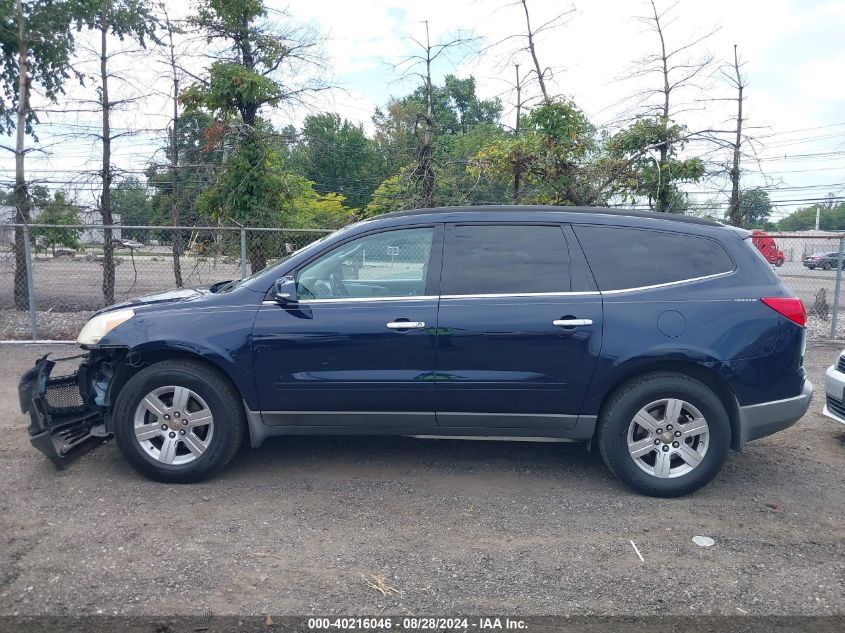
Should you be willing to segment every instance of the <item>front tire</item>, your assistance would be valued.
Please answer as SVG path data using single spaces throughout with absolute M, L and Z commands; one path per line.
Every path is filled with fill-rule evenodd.
M 645 495 L 659 497 L 679 497 L 693 492 L 704 486 L 717 475 L 725 461 L 730 447 L 731 430 L 728 415 L 720 399 L 704 384 L 683 374 L 672 372 L 654 372 L 637 377 L 620 387 L 611 397 L 603 409 L 598 428 L 598 445 L 606 465 L 624 484 Z
M 143 369 L 131 378 L 119 393 L 114 409 L 113 430 L 120 451 L 132 466 L 152 480 L 169 483 L 189 483 L 204 480 L 219 472 L 233 457 L 241 443 L 245 427 L 245 416 L 239 395 L 228 379 L 214 368 L 195 361 L 173 360 L 156 363 Z

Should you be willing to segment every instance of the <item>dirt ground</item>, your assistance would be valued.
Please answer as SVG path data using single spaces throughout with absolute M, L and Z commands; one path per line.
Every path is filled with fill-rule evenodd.
M 806 363 L 817 394 L 807 416 L 793 428 L 733 453 L 720 476 L 701 492 L 678 500 L 655 500 L 631 493 L 612 478 L 598 457 L 577 445 L 362 438 L 275 438 L 256 450 L 244 450 L 216 480 L 190 487 L 150 483 L 128 467 L 111 441 L 60 472 L 29 445 L 15 391 L 18 375 L 47 350 L 70 355 L 73 346 L 0 345 L 0 599 L 0 614 L 200 614 L 208 608 L 217 614 L 501 614 L 842 615 L 845 610 L 842 582 L 845 577 L 845 427 L 821 416 L 824 368 L 836 358 L 841 347 L 811 342 Z M 384 597 L 364 581 L 380 575 L 396 592 Z M 692 542 L 695 535 L 712 537 L 716 545 L 703 549 Z

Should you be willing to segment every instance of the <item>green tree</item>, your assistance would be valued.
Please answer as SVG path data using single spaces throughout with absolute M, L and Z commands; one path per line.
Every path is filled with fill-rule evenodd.
M 450 74 L 445 76 L 443 85 L 432 87 L 433 117 L 436 135 L 467 133 L 478 125 L 489 124 L 498 122 L 502 109 L 502 105 L 499 99 L 485 100 L 479 99 L 476 93 L 476 80 L 472 76 L 462 79 Z M 405 124 L 413 128 L 418 117 L 424 115 L 426 104 L 426 87 L 422 85 L 400 101 L 404 108 Z
M 298 142 L 291 159 L 292 163 L 298 165 L 306 179 L 313 181 L 315 190 L 323 194 L 334 192 L 343 194 L 351 207 L 365 207 L 383 173 L 373 144 L 366 135 L 361 125 L 356 125 L 334 113 L 323 113 L 306 116 Z
M 448 135 L 466 134 L 481 126 L 497 125 L 502 109 L 499 99 L 485 100 L 479 99 L 476 93 L 476 82 L 474 78 L 459 79 L 453 75 L 447 75 L 442 85 L 432 85 L 433 128 L 435 147 L 439 138 Z M 374 141 L 386 164 L 394 169 L 411 164 L 416 158 L 416 145 L 415 134 L 426 111 L 426 85 L 421 85 L 405 97 L 391 99 L 385 109 L 377 108 L 372 119 L 375 127 Z
M 681 158 L 687 137 L 687 131 L 683 125 L 675 124 L 663 117 L 653 117 L 641 117 L 630 126 L 616 134 L 610 141 L 610 148 L 613 155 L 629 167 L 626 185 L 628 195 L 635 198 L 645 197 L 652 210 L 682 214 L 688 203 L 687 197 L 679 185 L 698 182 L 705 175 L 705 165 L 699 157 Z
M 507 180 L 487 176 L 478 166 L 479 157 L 488 148 L 506 140 L 507 135 L 499 125 L 481 123 L 466 133 L 444 135 L 439 138 L 433 157 L 438 169 L 434 192 L 435 206 L 459 206 L 471 204 L 485 204 L 506 201 L 511 190 Z M 399 172 L 385 178 L 374 191 L 368 204 L 360 213 L 361 218 L 419 206 L 424 203 L 419 180 L 413 177 L 413 164 L 401 168 Z
M 799 209 L 777 222 L 775 226 L 778 231 L 801 231 L 814 229 L 817 211 L 820 219 L 819 229 L 827 231 L 845 231 L 845 201 L 838 204 L 817 204 Z
M 611 197 L 619 192 L 624 175 L 629 171 L 628 160 L 608 151 L 606 142 L 582 111 L 571 101 L 551 100 L 536 107 L 520 119 L 520 134 L 502 138 L 479 151 L 471 168 L 486 176 L 497 179 L 503 188 L 512 181 L 515 173 L 520 173 L 521 185 L 518 202 L 563 205 L 606 205 Z
M 638 79 L 653 78 L 654 83 L 637 94 L 643 114 L 629 128 L 616 135 L 616 149 L 629 160 L 633 169 L 630 192 L 635 198 L 645 197 L 653 211 L 681 213 L 688 207 L 688 197 L 679 186 L 684 183 L 697 182 L 704 174 L 704 163 L 698 158 L 681 159 L 684 148 L 692 135 L 677 119 L 687 106 L 679 102 L 679 95 L 697 88 L 696 83 L 708 70 L 712 61 L 712 54 L 697 51 L 716 29 L 694 38 L 687 36 L 675 36 L 673 32 L 679 21 L 672 13 L 677 9 L 677 1 L 659 9 L 657 0 L 650 0 L 651 12 L 638 18 L 653 35 L 654 52 L 639 59 L 630 71 L 630 77 Z
M 290 193 L 289 209 L 293 219 L 289 226 L 296 228 L 325 228 L 338 229 L 348 224 L 355 219 L 354 210 L 345 205 L 346 198 L 341 194 L 332 192 L 320 193 L 313 182 L 299 176 L 291 175 L 288 180 L 287 188 Z
M 204 77 L 181 94 L 188 112 L 205 110 L 218 120 L 219 141 L 230 147 L 224 164 L 213 184 L 200 195 L 197 201 L 198 209 L 208 217 L 247 226 L 274 226 L 287 217 L 283 210 L 290 210 L 291 193 L 281 154 L 272 142 L 272 127 L 258 116 L 262 108 L 302 99 L 309 93 L 324 86 L 306 76 L 309 66 L 317 63 L 316 42 L 310 34 L 289 24 L 281 32 L 266 20 L 267 11 L 261 0 L 201 0 L 193 23 L 220 52 Z M 265 266 L 269 251 L 262 240 L 251 240 L 249 247 L 249 258 L 252 270 L 257 271 Z
M 767 192 L 759 188 L 754 188 L 741 191 L 739 195 L 739 214 L 742 219 L 742 226 L 748 228 L 763 228 L 766 224 L 773 210 L 769 196 Z M 726 213 L 726 220 L 730 219 L 729 214 Z
M 76 46 L 75 33 L 96 9 L 97 0 L 0 0 L 0 50 L 2 54 L 0 61 L 0 132 L 8 134 L 17 128 L 18 105 L 22 105 L 24 128 L 27 134 L 34 134 L 38 114 L 30 107 L 29 97 L 34 87 L 50 101 L 55 102 L 59 95 L 63 94 L 66 81 L 72 77 L 79 77 L 72 68 L 71 61 Z M 20 99 L 21 67 L 25 70 L 24 79 L 26 87 L 24 99 Z
M 130 177 L 119 182 L 112 191 L 112 209 L 115 215 L 119 217 L 121 225 L 136 226 L 141 226 L 153 224 L 153 206 L 145 185 L 138 178 Z M 121 233 L 124 238 L 145 241 L 149 239 L 149 231 L 133 229 L 122 229 Z
M 172 133 L 164 150 L 166 162 L 149 164 L 146 170 L 147 183 L 153 192 L 150 202 L 151 224 L 165 225 L 172 224 L 174 195 L 180 224 L 185 226 L 208 225 L 208 216 L 202 214 L 197 207 L 197 200 L 201 192 L 211 187 L 216 180 L 224 155 L 224 146 L 216 139 L 219 127 L 207 112 L 195 111 L 180 114 L 176 137 L 176 153 Z M 153 232 L 157 238 L 169 243 L 174 240 L 175 233 L 166 232 Z M 174 194 L 175 175 L 178 171 L 178 186 Z M 174 166 L 174 158 L 179 158 Z
M 365 218 L 413 207 L 420 196 L 418 181 L 412 178 L 409 167 L 404 167 L 398 173 L 388 177 L 380 183 L 373 193 L 369 203 L 362 214 Z
M 416 140 L 411 116 L 401 99 L 391 99 L 383 108 L 377 106 L 371 119 L 375 130 L 372 140 L 378 159 L 385 169 L 387 174 L 395 173 L 400 169 L 414 163 L 416 156 Z
M 439 176 L 435 192 L 437 206 L 458 206 L 470 204 L 486 204 L 505 201 L 509 195 L 508 183 L 495 179 L 481 177 L 476 169 L 476 157 L 480 151 L 506 138 L 507 134 L 499 124 L 484 123 L 476 125 L 464 133 L 443 135 L 439 138 L 434 155 L 435 162 L 439 168 Z
M 102 288 L 105 306 L 114 303 L 115 266 L 114 259 L 114 243 L 111 226 L 114 223 L 111 198 L 114 175 L 111 163 L 111 112 L 122 101 L 110 99 L 110 80 L 113 76 L 109 68 L 109 62 L 115 53 L 109 49 L 109 35 L 123 40 L 129 38 L 135 40 L 144 48 L 147 39 L 153 39 L 157 41 L 155 33 L 157 22 L 154 18 L 148 0 L 99 0 L 99 10 L 93 13 L 86 21 L 89 28 L 99 32 L 100 48 L 100 65 L 98 98 L 102 112 L 102 131 L 100 138 L 102 145 L 102 168 L 100 173 L 102 185 L 99 203 L 99 209 L 103 227 L 103 271 Z
M 44 203 L 37 217 L 37 224 L 69 225 L 81 224 L 79 208 L 68 201 L 65 192 L 57 191 L 52 198 Z M 81 247 L 79 239 L 81 234 L 81 229 L 56 227 L 50 228 L 39 227 L 33 230 L 32 236 L 42 236 L 47 244 L 52 248 L 54 257 L 56 244 L 69 247 L 77 250 Z
M 16 132 L 14 205 L 16 209 L 16 223 L 30 223 L 30 198 L 25 175 L 25 135 L 33 135 L 37 116 L 30 104 L 30 96 L 34 88 L 54 103 L 63 92 L 65 81 L 73 75 L 80 76 L 71 69 L 71 58 L 75 49 L 74 24 L 78 28 L 90 15 L 96 5 L 95 0 L 0 0 L 0 111 L 0 133 L 10 133 L 13 128 Z M 15 260 L 14 293 L 15 307 L 20 310 L 27 309 L 29 300 L 26 281 L 24 242 L 23 232 L 19 230 L 15 232 Z
M 404 97 L 392 99 L 384 109 L 377 108 L 372 120 L 376 129 L 373 141 L 381 170 L 379 184 L 363 214 L 367 216 L 392 210 L 429 204 L 419 172 L 420 128 L 424 126 L 431 138 L 423 144 L 427 153 L 424 162 L 436 177 L 429 174 L 429 184 L 434 183 L 430 202 L 436 205 L 463 204 L 501 199 L 503 192 L 499 182 L 479 179 L 477 172 L 468 171 L 467 167 L 483 147 L 504 136 L 498 121 L 502 107 L 499 99 L 485 100 L 477 98 L 475 78 L 460 79 L 447 74 L 442 85 L 431 85 L 431 124 L 428 123 L 428 88 L 425 83 Z

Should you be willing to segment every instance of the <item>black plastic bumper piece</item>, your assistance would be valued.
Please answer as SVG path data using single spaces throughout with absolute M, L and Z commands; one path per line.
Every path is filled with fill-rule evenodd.
M 102 408 L 89 402 L 88 367 L 84 361 L 72 375 L 50 377 L 56 362 L 45 356 L 36 362 L 36 366 L 24 373 L 19 382 L 18 392 L 22 413 L 28 413 L 30 420 L 28 431 L 32 445 L 48 457 L 57 468 L 62 468 L 70 461 L 102 443 L 108 436 L 103 426 L 104 416 Z

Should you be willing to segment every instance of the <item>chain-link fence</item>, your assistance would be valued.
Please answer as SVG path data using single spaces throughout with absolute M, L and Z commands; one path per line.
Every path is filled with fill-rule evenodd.
M 280 259 L 330 232 L 324 229 L 210 227 L 110 226 L 114 279 L 104 287 L 103 271 L 109 254 L 104 246 L 108 231 L 99 225 L 27 225 L 1 224 L 0 229 L 0 339 L 72 339 L 93 311 L 107 305 L 180 286 L 194 286 L 240 278 Z M 808 314 L 808 333 L 811 338 L 845 338 L 845 316 L 838 313 L 845 302 L 842 275 L 843 234 L 811 232 L 755 234 L 754 243 L 787 286 L 804 301 Z M 366 261 L 348 261 L 362 280 L 374 269 L 383 277 L 387 266 L 401 279 L 414 277 L 421 265 L 415 255 L 417 244 L 385 242 L 367 248 Z M 19 237 L 20 249 L 15 247 L 16 231 Z
M 93 310 L 129 299 L 182 286 L 188 287 L 241 278 L 282 258 L 332 231 L 324 229 L 202 227 L 63 225 L 32 224 L 27 226 L 0 224 L 0 338 L 72 338 Z M 15 231 L 25 234 L 26 239 L 18 239 L 27 266 L 16 275 Z M 114 278 L 103 280 L 109 256 L 113 262 Z M 111 249 L 106 248 L 109 232 Z
M 845 290 L 842 283 L 843 251 L 845 244 L 845 234 L 807 231 L 799 233 L 756 233 L 752 239 L 782 280 L 804 303 L 808 313 L 808 333 L 811 338 L 845 338 L 845 315 L 840 312 L 845 306 Z

